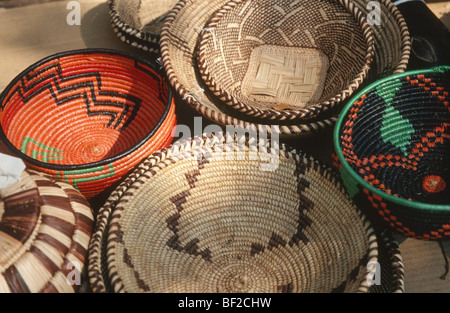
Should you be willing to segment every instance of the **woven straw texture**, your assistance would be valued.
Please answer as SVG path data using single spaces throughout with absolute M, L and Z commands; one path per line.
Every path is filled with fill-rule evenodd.
M 371 293 L 405 293 L 405 270 L 398 242 L 397 242 L 389 231 L 383 230 L 378 236 L 378 241 L 379 253 L 378 257 L 379 263 L 379 267 L 375 273 L 374 283 L 370 290 Z M 376 281 L 377 277 L 376 275 L 379 275 L 379 282 Z
M 196 52 L 198 39 L 209 17 L 227 2 L 223 0 L 215 0 L 211 1 L 201 0 L 180 0 L 169 13 L 166 18 L 161 31 L 161 38 L 160 42 L 162 61 L 170 82 L 172 86 L 184 101 L 204 117 L 216 124 L 223 126 L 227 125 L 253 128 L 272 133 L 272 125 L 251 120 L 247 115 L 242 116 L 233 111 L 215 96 L 204 83 L 198 70 Z M 274 130 L 284 137 L 297 137 L 312 134 L 332 127 L 336 121 L 335 117 L 287 125 L 281 125 Z
M 230 125 L 265 129 L 269 134 L 272 130 L 270 125 L 254 121 L 250 122 L 247 115 L 243 117 L 235 112 L 230 112 L 229 107 L 212 94 L 202 80 L 198 70 L 196 56 L 197 42 L 210 16 L 228 1 L 220 0 L 209 1 L 203 0 L 180 0 L 168 14 L 162 27 L 160 44 L 162 60 L 170 82 L 172 86 L 184 101 L 204 117 L 220 125 Z M 380 5 L 383 28 L 375 25 L 372 29 L 375 37 L 375 54 L 374 61 L 368 76 L 375 77 L 388 74 L 403 72 L 406 68 L 408 62 L 410 50 L 410 42 L 408 30 L 405 21 L 396 7 L 388 0 L 382 0 Z M 304 123 L 292 123 L 288 125 L 281 124 L 278 130 L 282 137 L 297 137 L 314 133 L 323 129 L 327 129 L 334 126 L 336 118 L 332 117 Z M 363 12 L 367 12 L 368 0 L 353 1 Z
M 0 293 L 72 293 L 77 291 L 87 254 L 93 223 L 92 211 L 84 197 L 80 194 L 69 184 L 56 180 L 34 171 L 24 171 L 20 177 L 20 181 L 0 190 L 1 201 L 0 206 Z
M 379 213 L 389 225 L 405 235 L 420 239 L 435 239 L 450 238 L 450 194 L 449 190 L 450 178 L 450 109 L 449 102 L 450 80 L 450 67 L 446 66 L 432 69 L 404 73 L 383 79 L 369 86 L 354 98 L 344 110 L 335 132 L 335 143 L 339 161 L 343 163 L 342 174 L 350 194 L 358 201 L 368 201 Z
M 411 51 L 411 39 L 407 24 L 401 13 L 393 3 L 389 0 L 374 1 L 370 0 L 354 0 L 353 3 L 363 12 L 367 13 L 367 21 L 371 26 L 375 39 L 375 55 L 366 82 L 370 82 L 394 74 L 403 73 L 407 68 Z M 379 21 L 377 15 L 372 13 L 379 11 Z
M 214 13 L 202 32 L 198 50 L 198 65 L 202 78 L 214 94 L 226 104 L 242 113 L 257 117 L 262 120 L 296 120 L 317 115 L 343 101 L 357 89 L 367 76 L 374 54 L 374 39 L 373 34 L 364 14 L 350 0 L 323 0 L 290 2 L 279 0 L 232 0 Z
M 155 54 L 159 54 L 159 44 L 160 32 L 164 19 L 168 12 L 177 2 L 177 0 L 108 0 L 107 4 L 114 32 L 124 42 L 132 46 Z
M 70 183 L 88 198 L 95 196 L 118 180 L 151 153 L 168 145 L 172 139 L 171 132 L 176 123 L 175 114 L 175 105 L 168 85 L 162 72 L 149 63 L 118 52 L 94 49 L 73 51 L 59 54 L 49 57 L 33 65 L 22 73 L 5 89 L 0 100 L 1 138 L 5 151 L 23 159 L 31 167 Z
M 369 292 L 367 262 L 378 260 L 377 238 L 369 221 L 352 204 L 334 172 L 320 165 L 309 157 L 281 148 L 278 155 L 275 148 L 254 139 L 232 141 L 219 134 L 193 138 L 153 154 L 113 193 L 99 213 L 95 233 L 91 242 L 88 275 L 94 292 L 255 292 Z M 268 164 L 278 165 L 269 170 Z

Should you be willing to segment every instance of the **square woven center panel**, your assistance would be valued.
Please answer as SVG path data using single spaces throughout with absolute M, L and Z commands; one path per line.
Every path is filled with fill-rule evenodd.
M 326 77 L 329 66 L 328 58 L 324 53 L 317 49 L 308 48 L 284 47 L 269 45 L 263 45 L 254 49 L 251 54 L 250 59 L 249 66 L 241 87 L 242 93 L 246 97 L 255 105 L 259 102 L 273 103 L 273 106 L 283 106 L 283 108 L 289 108 L 293 106 L 299 107 L 303 107 L 309 102 L 319 101 L 323 91 Z

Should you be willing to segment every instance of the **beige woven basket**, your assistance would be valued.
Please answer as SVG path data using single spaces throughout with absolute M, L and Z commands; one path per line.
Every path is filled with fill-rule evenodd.
M 292 2 L 280 0 L 233 0 L 228 2 L 211 16 L 200 36 L 198 52 L 198 65 L 202 78 L 214 95 L 235 110 L 262 120 L 297 120 L 315 116 L 331 108 L 345 100 L 357 89 L 367 76 L 374 54 L 374 36 L 365 16 L 351 0 L 304 0 Z
M 187 293 L 250 292 L 369 292 L 367 263 L 378 261 L 377 238 L 369 221 L 350 201 L 336 175 L 309 157 L 286 149 L 265 149 L 268 145 L 256 140 L 233 141 L 218 134 L 195 138 L 170 147 L 152 155 L 114 191 L 99 213 L 95 232 L 91 241 L 88 273 L 93 292 L 183 292 Z M 269 169 L 268 164 L 277 165 Z
M 159 53 L 159 38 L 161 29 L 164 19 L 168 12 L 177 2 L 177 0 L 108 0 L 107 4 L 111 19 L 113 30 L 122 41 L 134 47 L 150 52 Z
M 211 92 L 202 80 L 197 67 L 196 52 L 198 39 L 210 16 L 228 2 L 224 0 L 180 0 L 168 14 L 162 27 L 160 45 L 163 64 L 171 84 L 184 101 L 204 117 L 216 124 L 259 128 L 271 133 L 271 125 L 251 120 L 248 115 L 243 116 L 235 113 Z M 375 25 L 371 28 L 375 37 L 375 54 L 374 61 L 369 72 L 371 78 L 388 73 L 403 72 L 408 64 L 410 48 L 410 42 L 408 30 L 403 18 L 397 8 L 388 0 L 380 0 L 382 22 L 381 26 Z M 280 124 L 279 131 L 282 137 L 298 137 L 333 127 L 336 121 L 334 116 L 304 123 Z M 369 0 L 358 0 L 353 2 L 364 12 L 368 12 L 367 7 Z
M 43 174 L 29 170 L 23 172 L 18 182 L 0 190 L 0 293 L 75 293 L 83 283 L 83 271 L 93 224 L 93 216 L 90 206 L 83 196 L 70 185 L 66 183 L 58 181 Z

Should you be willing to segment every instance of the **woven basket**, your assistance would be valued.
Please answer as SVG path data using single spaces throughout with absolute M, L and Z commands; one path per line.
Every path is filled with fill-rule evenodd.
M 247 127 L 249 126 L 264 129 L 271 133 L 271 128 L 269 124 L 251 120 L 248 115 L 238 115 L 211 93 L 201 78 L 197 65 L 196 54 L 197 42 L 210 16 L 228 2 L 224 0 L 215 0 L 211 1 L 201 0 L 180 0 L 170 12 L 166 18 L 161 31 L 161 38 L 160 43 L 162 60 L 170 82 L 173 87 L 185 102 L 204 117 L 217 124 Z M 375 54 L 374 61 L 369 72 L 369 76 L 376 76 L 384 74 L 404 71 L 408 62 L 410 47 L 409 35 L 405 22 L 395 6 L 388 0 L 380 1 L 383 27 L 377 26 L 372 27 L 375 38 Z M 280 125 L 279 132 L 282 137 L 298 137 L 331 128 L 335 125 L 336 118 L 334 116 L 304 123 L 291 123 L 287 125 L 278 121 Z M 369 0 L 353 1 L 364 12 L 368 12 L 366 7 Z
M 375 39 L 375 53 L 371 68 L 365 82 L 372 82 L 390 75 L 402 73 L 407 69 L 411 51 L 411 39 L 407 24 L 401 13 L 391 0 L 382 0 L 378 1 L 366 0 L 353 0 L 352 2 L 363 12 L 367 13 L 367 21 L 370 25 Z M 377 14 L 373 14 L 379 10 L 379 20 L 377 20 Z
M 280 0 L 232 0 L 214 13 L 202 32 L 198 50 L 198 65 L 203 80 L 213 93 L 226 104 L 242 113 L 257 117 L 262 120 L 297 120 L 318 115 L 348 98 L 363 82 L 370 68 L 374 53 L 374 37 L 363 13 L 350 0 L 307 0 L 292 2 Z
M 185 102 L 204 117 L 221 126 L 230 126 L 257 129 L 269 133 L 273 132 L 273 125 L 252 120 L 246 115 L 242 116 L 233 111 L 215 96 L 210 91 L 201 78 L 197 65 L 196 52 L 198 39 L 209 17 L 227 2 L 223 0 L 215 0 L 211 1 L 201 0 L 180 0 L 169 13 L 165 19 L 161 32 L 161 38 L 160 42 L 162 61 L 171 85 Z M 323 130 L 332 128 L 335 124 L 337 118 L 331 116 L 330 118 L 287 125 L 280 124 L 276 131 L 282 137 L 297 137 L 314 134 Z
M 93 223 L 93 214 L 86 199 L 69 184 L 56 180 L 34 171 L 29 170 L 23 172 L 18 182 L 0 190 L 1 201 L 0 212 L 0 293 L 75 293 L 82 282 L 82 273 L 88 249 Z
M 379 259 L 378 268 L 375 264 L 375 275 L 379 275 L 373 278 L 373 284 L 370 289 L 370 293 L 405 293 L 405 270 L 398 242 L 395 239 L 389 231 L 383 230 L 381 233 L 377 234 L 378 240 L 378 261 Z
M 334 141 L 339 161 L 342 165 L 341 172 L 350 196 L 363 206 L 370 205 L 376 209 L 388 225 L 407 236 L 427 240 L 437 240 L 450 237 L 450 122 L 449 92 L 450 88 L 450 67 L 446 66 L 430 69 L 413 71 L 388 77 L 378 81 L 363 90 L 345 107 L 336 127 Z
M 108 0 L 107 4 L 114 32 L 124 42 L 132 46 L 155 54 L 159 53 L 159 37 L 162 24 L 167 13 L 177 2 L 177 0 L 166 0 L 162 1 L 158 0 Z
M 91 240 L 88 273 L 93 292 L 179 292 L 183 293 L 252 292 L 365 292 L 369 290 L 366 265 L 371 261 L 378 262 L 377 238 L 370 223 L 352 204 L 334 172 L 322 166 L 307 156 L 293 152 L 281 147 L 278 154 L 261 140 L 239 140 L 235 142 L 218 134 L 199 137 L 176 144 L 153 154 L 113 192 L 99 213 L 95 233 Z M 277 165 L 269 170 L 268 164 Z
M 87 198 L 92 198 L 116 182 L 138 164 L 141 160 L 157 150 L 167 146 L 172 140 L 171 130 L 176 124 L 174 102 L 163 72 L 147 62 L 122 53 L 109 50 L 92 49 L 64 52 L 46 58 L 34 64 L 16 77 L 7 87 L 0 98 L 0 136 L 5 152 L 21 158 L 32 168 L 49 174 L 71 184 Z

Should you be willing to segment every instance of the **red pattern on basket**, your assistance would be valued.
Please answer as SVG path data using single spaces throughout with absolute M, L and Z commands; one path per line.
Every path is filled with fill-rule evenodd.
M 379 214 L 390 226 L 400 232 L 406 236 L 411 237 L 422 240 L 436 240 L 450 237 L 450 219 L 447 224 L 443 224 L 442 227 L 434 231 L 427 233 L 419 235 L 409 229 L 408 227 L 404 226 L 402 222 L 397 220 L 397 217 L 392 214 L 387 205 L 380 196 L 373 193 L 370 193 L 367 189 L 363 189 L 363 193 L 367 196 L 367 198 L 373 207 L 377 209 Z
M 346 160 L 350 164 L 354 164 L 359 168 L 358 173 L 362 175 L 363 179 L 376 188 L 392 195 L 392 191 L 383 184 L 372 174 L 372 170 L 382 167 L 401 167 L 405 169 L 417 170 L 418 163 L 424 155 L 430 148 L 434 148 L 438 144 L 444 144 L 444 139 L 450 140 L 450 135 L 445 131 L 450 127 L 450 123 L 445 123 L 441 126 L 436 126 L 432 132 L 427 132 L 415 146 L 407 156 L 389 155 L 373 155 L 368 158 L 360 158 L 354 153 L 352 140 L 353 126 L 358 117 L 358 113 L 368 95 L 363 95 L 359 101 L 356 101 L 351 109 L 341 137 L 342 152 Z M 376 208 L 384 220 L 392 227 L 407 236 L 424 240 L 435 240 L 450 236 L 450 220 L 440 228 L 429 233 L 419 235 L 403 225 L 391 212 L 386 204 L 381 197 L 364 189 L 363 191 L 374 208 Z M 423 75 L 418 75 L 417 79 L 405 78 L 413 85 L 417 84 L 426 91 L 430 91 L 432 96 L 443 102 L 443 106 L 450 108 L 448 97 L 449 93 L 441 87 L 437 87 L 435 83 L 429 78 L 427 78 Z M 338 169 L 342 165 L 338 165 Z
M 372 175 L 372 171 L 381 167 L 401 167 L 408 170 L 416 171 L 418 164 L 423 156 L 428 152 L 430 148 L 434 148 L 438 144 L 443 144 L 445 139 L 450 140 L 450 135 L 445 131 L 450 127 L 450 123 L 445 123 L 441 126 L 437 126 L 432 132 L 427 132 L 427 134 L 421 138 L 421 142 L 416 143 L 414 148 L 411 149 L 411 153 L 406 156 L 402 156 L 387 154 L 373 155 L 368 158 L 364 158 L 360 159 L 353 151 L 352 137 L 354 121 L 358 118 L 358 113 L 365 100 L 368 95 L 363 95 L 360 101 L 356 101 L 350 111 L 347 122 L 345 123 L 341 142 L 342 152 L 346 160 L 350 164 L 354 164 L 359 168 L 358 173 L 369 183 L 373 186 L 389 194 L 393 192 Z M 425 89 L 425 91 L 431 91 L 431 96 L 437 97 L 439 101 L 442 101 L 444 105 L 450 109 L 448 101 L 444 101 L 448 98 L 448 92 L 440 87 L 433 88 L 434 90 L 427 86 L 435 87 L 437 85 L 430 79 L 418 74 L 417 79 L 413 80 L 409 77 L 406 78 L 412 85 L 417 84 Z
M 165 77 L 161 72 L 139 61 L 123 55 L 112 57 L 110 53 L 87 53 L 63 54 L 53 58 L 43 60 L 15 81 L 2 98 L 0 105 L 0 120 L 11 144 L 22 153 L 49 165 L 48 166 L 27 162 L 29 167 L 70 183 L 89 199 L 108 189 L 137 165 L 144 158 L 152 153 L 169 145 L 173 139 L 172 130 L 176 124 L 175 105 L 174 99 L 168 104 L 170 90 Z M 76 139 L 81 136 L 74 133 L 68 133 L 54 140 L 45 141 L 41 135 L 58 128 L 51 126 L 51 117 L 48 124 L 28 123 L 20 122 L 29 117 L 31 111 L 33 115 L 49 116 L 58 115 L 62 119 L 67 118 L 64 125 L 71 125 L 73 121 L 88 121 L 95 125 L 101 146 L 91 142 L 83 146 L 88 153 L 71 153 L 58 143 L 73 143 L 72 136 Z M 57 169 L 51 163 L 78 165 L 85 164 L 93 165 L 80 169 Z M 146 127 L 150 130 L 155 127 L 153 135 L 136 149 L 131 151 L 131 147 L 148 134 Z M 116 144 L 118 137 L 131 138 L 136 135 L 136 142 L 123 140 L 129 146 Z M 129 152 L 107 164 L 102 161 L 107 158 L 129 150 Z M 10 153 L 20 153 L 9 149 L 7 145 L 2 143 L 1 149 Z M 42 111 L 38 109 L 41 102 L 52 104 Z M 89 133 L 89 128 L 81 126 L 84 135 Z M 136 123 L 137 118 L 146 119 L 145 123 Z M 97 166 L 93 162 L 101 162 L 102 166 Z M 13 124 L 16 130 L 10 131 Z M 135 132 L 139 128 L 143 133 Z M 47 136 L 54 139 L 58 136 Z
M 446 184 L 445 180 L 441 177 L 437 175 L 430 175 L 426 177 L 425 177 L 423 181 L 423 188 L 430 193 L 437 193 L 441 192 L 446 189 Z
M 333 153 L 331 154 L 332 162 L 332 166 L 338 170 L 340 170 L 342 168 L 342 164 L 341 164 L 337 155 L 338 154 Z

